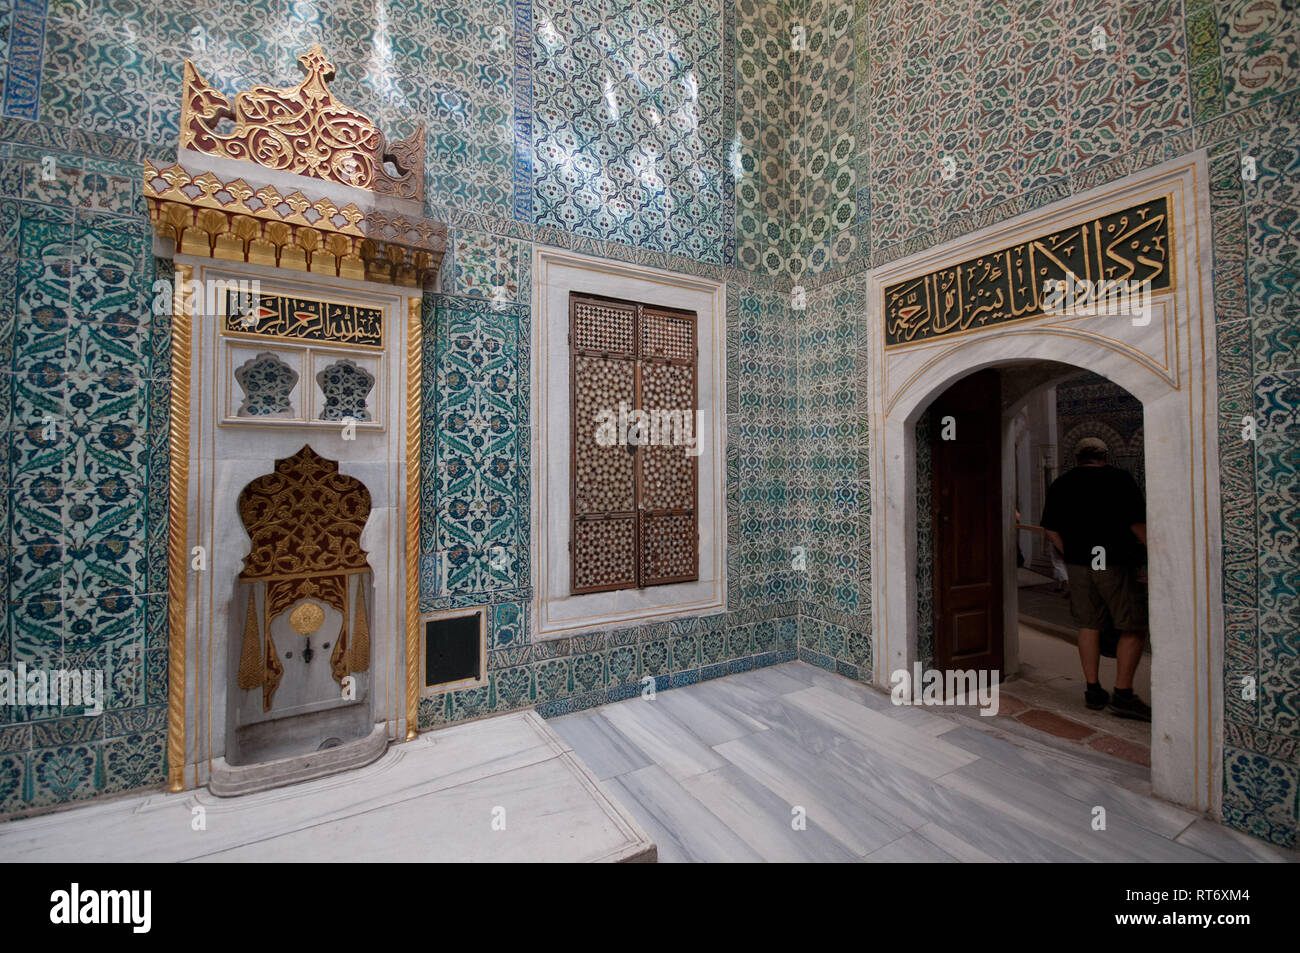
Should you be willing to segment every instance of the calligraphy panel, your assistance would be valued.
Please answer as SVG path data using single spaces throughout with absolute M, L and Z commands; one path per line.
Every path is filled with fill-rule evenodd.
M 383 309 L 365 306 L 249 291 L 246 284 L 242 289 L 228 288 L 226 294 L 226 306 L 223 316 L 223 329 L 226 333 L 376 348 L 383 348 Z
M 1106 301 L 1138 283 L 1149 292 L 1173 290 L 1173 226 L 1167 195 L 950 266 L 887 286 L 884 290 L 885 347 L 892 347 L 1050 314 L 1052 295 L 1057 288 L 1086 289 L 1087 297 L 1070 300 Z

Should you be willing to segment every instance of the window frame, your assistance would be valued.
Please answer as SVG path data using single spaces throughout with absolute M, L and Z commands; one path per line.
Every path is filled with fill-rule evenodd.
M 533 532 L 529 544 L 534 602 L 526 618 L 533 641 L 538 644 L 579 634 L 725 612 L 739 557 L 732 470 L 728 466 L 728 401 L 736 400 L 727 383 L 737 373 L 727 359 L 727 327 L 737 305 L 724 280 L 538 244 L 532 248 L 531 293 L 530 410 Z M 568 300 L 570 291 L 656 302 L 697 313 L 699 441 L 698 581 L 574 596 L 569 593 L 569 396 Z

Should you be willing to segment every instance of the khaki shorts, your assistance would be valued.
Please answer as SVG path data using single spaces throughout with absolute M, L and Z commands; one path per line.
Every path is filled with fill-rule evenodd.
M 1116 567 L 1104 570 L 1093 570 L 1089 567 L 1067 564 L 1071 616 L 1080 628 L 1103 629 L 1108 614 L 1112 623 L 1119 631 L 1136 631 L 1146 629 L 1148 621 L 1146 585 L 1138 581 L 1136 567 Z

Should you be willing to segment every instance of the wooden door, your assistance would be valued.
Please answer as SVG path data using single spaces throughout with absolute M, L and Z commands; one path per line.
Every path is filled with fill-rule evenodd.
M 934 664 L 937 669 L 984 669 L 1001 671 L 1003 665 L 1001 429 L 1000 380 L 997 370 L 979 371 L 954 384 L 932 404 L 932 489 L 934 537 Z

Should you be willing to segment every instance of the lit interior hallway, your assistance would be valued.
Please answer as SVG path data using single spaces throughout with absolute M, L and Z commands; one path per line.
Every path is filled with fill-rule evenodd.
M 887 695 L 801 662 L 791 662 L 553 719 L 549 723 L 656 842 L 659 861 L 1219 861 L 1297 861 L 1300 854 L 1268 845 L 1149 795 L 1146 769 L 1092 751 L 1059 749 L 1046 740 L 1004 733 L 968 711 L 893 706 Z M 1105 807 L 1105 830 L 1093 829 L 1094 808 Z M 798 808 L 806 819 L 806 829 L 795 830 Z

